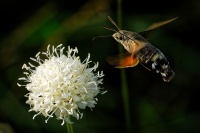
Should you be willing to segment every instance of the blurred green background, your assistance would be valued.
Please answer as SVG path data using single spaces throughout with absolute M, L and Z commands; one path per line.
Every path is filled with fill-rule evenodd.
M 117 0 L 78 0 L 74 1 L 60 0 L 55 1 L 43 0 L 1 0 L 0 3 L 0 132 L 7 133 L 22 133 L 67 132 L 66 126 L 61 126 L 62 121 L 56 120 L 55 117 L 50 119 L 46 125 L 44 116 L 37 116 L 34 121 L 32 118 L 35 112 L 28 112 L 30 106 L 24 103 L 27 99 L 23 96 L 28 92 L 25 88 L 17 86 L 18 78 L 22 76 L 22 64 L 28 62 L 30 57 L 33 57 L 38 51 L 45 51 L 48 44 L 55 45 L 63 44 L 65 46 L 78 47 L 82 60 L 86 58 L 89 51 L 91 54 L 91 58 L 94 62 L 98 61 L 100 65 L 98 70 L 103 70 L 105 74 L 103 87 L 108 91 L 106 94 L 97 96 L 99 100 L 97 105 L 92 111 L 88 108 L 84 110 L 79 110 L 85 114 L 81 120 L 72 119 L 74 132 L 91 133 L 114 132 L 126 132 L 124 113 L 121 90 L 121 82 L 120 69 L 116 69 L 105 61 L 107 57 L 118 53 L 118 45 L 113 38 L 97 38 L 92 42 L 93 37 L 101 35 L 110 35 L 114 33 L 101 27 L 106 24 L 109 27 L 115 27 L 108 21 L 107 16 L 109 15 L 117 22 Z M 172 18 L 178 16 L 177 20 L 155 31 L 148 40 L 163 52 L 170 62 L 172 68 L 176 74 L 175 78 L 169 83 L 165 83 L 162 79 L 160 75 L 149 71 L 140 65 L 134 68 L 127 68 L 126 73 L 129 92 L 129 99 L 131 126 L 131 132 L 136 133 L 196 133 L 200 132 L 200 110 L 199 106 L 200 84 L 200 40 L 200 0 L 174 0 L 150 1 L 142 1 L 122 0 L 122 29 L 139 32 L 144 30 L 152 23 Z

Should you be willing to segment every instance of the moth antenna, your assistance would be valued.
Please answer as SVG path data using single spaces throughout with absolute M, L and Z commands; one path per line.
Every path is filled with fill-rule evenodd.
M 103 28 L 105 28 L 105 29 L 113 31 L 117 33 L 117 32 L 121 34 L 122 35 L 123 35 L 130 39 L 134 41 L 134 40 L 129 37 L 126 35 L 115 30 L 108 27 L 104 25 L 103 24 Z M 138 45 L 137 42 L 136 45 Z M 95 39 L 94 37 L 93 40 Z
M 104 25 L 102 25 L 103 27 L 104 28 L 108 30 L 114 31 L 115 32 L 119 32 L 115 30 L 108 27 Z
M 117 25 L 111 18 L 109 15 L 108 18 L 113 25 L 119 30 L 121 29 L 117 26 Z

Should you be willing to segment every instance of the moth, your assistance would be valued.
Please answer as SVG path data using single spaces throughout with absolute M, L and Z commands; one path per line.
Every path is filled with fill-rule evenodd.
M 157 48 L 150 43 L 144 36 L 149 32 L 159 27 L 171 22 L 176 19 L 176 18 L 156 23 L 151 26 L 145 31 L 138 33 L 130 31 L 125 30 L 121 30 L 113 20 L 108 15 L 108 18 L 113 25 L 118 29 L 116 30 L 112 29 L 105 26 L 102 26 L 106 29 L 111 30 L 115 32 L 112 36 L 115 40 L 121 44 L 125 48 L 127 52 L 120 56 L 117 56 L 108 58 L 108 63 L 112 65 L 115 65 L 116 68 L 121 68 L 134 67 L 138 65 L 139 63 L 146 68 L 151 71 L 151 70 L 156 72 L 160 74 L 165 82 L 168 82 L 172 80 L 172 79 L 175 75 L 174 71 L 170 68 L 170 65 L 167 59 L 163 53 Z

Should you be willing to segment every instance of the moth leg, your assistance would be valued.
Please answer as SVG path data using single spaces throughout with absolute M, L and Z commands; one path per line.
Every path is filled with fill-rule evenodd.
M 146 66 L 144 66 L 146 65 L 140 62 L 141 65 L 148 70 L 151 71 L 151 69 Z

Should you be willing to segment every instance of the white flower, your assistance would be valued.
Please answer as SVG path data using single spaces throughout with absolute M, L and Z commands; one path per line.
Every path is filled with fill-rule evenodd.
M 38 113 L 33 116 L 33 119 L 40 114 L 47 117 L 46 122 L 55 114 L 57 118 L 63 120 L 62 126 L 66 122 L 71 123 L 68 116 L 73 116 L 77 118 L 77 119 L 82 118 L 82 114 L 78 109 L 85 109 L 87 106 L 91 108 L 95 107 L 97 101 L 96 97 L 98 93 L 105 93 L 100 91 L 99 85 L 102 84 L 102 78 L 104 75 L 102 71 L 101 72 L 93 73 L 99 67 L 97 62 L 93 67 L 89 67 L 90 62 L 90 54 L 82 63 L 78 55 L 76 58 L 75 54 L 78 53 L 78 48 L 72 49 L 68 46 L 67 56 L 63 54 L 64 46 L 63 48 L 61 44 L 55 48 L 52 45 L 52 53 L 49 45 L 46 52 L 38 53 L 35 57 L 37 58 L 29 58 L 40 65 L 36 66 L 29 62 L 28 65 L 24 64 L 22 68 L 28 70 L 24 73 L 26 77 L 19 78 L 19 80 L 24 80 L 25 85 L 18 84 L 18 86 L 25 86 L 29 93 L 25 95 L 28 99 L 25 103 L 29 104 L 31 109 L 28 111 L 34 111 Z M 46 56 L 48 58 L 44 59 L 40 58 L 40 55 Z

